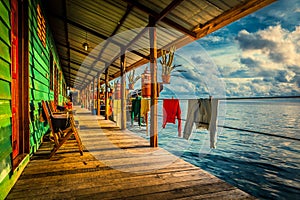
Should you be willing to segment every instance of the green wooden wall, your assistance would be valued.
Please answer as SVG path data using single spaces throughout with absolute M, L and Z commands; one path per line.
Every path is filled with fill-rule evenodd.
M 43 135 L 49 130 L 49 126 L 45 122 L 40 122 L 39 117 L 42 110 L 41 104 L 41 100 L 53 100 L 54 96 L 53 92 L 50 88 L 50 52 L 52 52 L 55 61 L 59 70 L 61 70 L 55 46 L 48 23 L 46 24 L 47 28 L 47 43 L 46 47 L 43 46 L 37 34 L 37 5 L 41 0 L 29 0 L 29 66 L 29 76 L 30 85 L 29 89 L 30 107 L 30 156 L 37 150 L 41 143 Z M 11 137 L 11 87 L 10 89 L 11 74 L 10 63 L 11 65 L 10 50 L 11 45 L 10 40 L 10 30 L 11 26 L 10 17 L 10 0 L 0 0 L 0 200 L 5 198 L 5 197 L 28 162 L 30 160 L 27 158 L 20 164 L 19 169 L 12 172 L 12 164 L 11 156 L 12 152 Z M 65 99 L 62 95 L 62 84 L 60 83 L 60 88 L 59 103 L 61 104 Z
M 59 70 L 61 71 L 57 54 L 51 33 L 50 29 L 47 23 L 47 36 L 46 47 L 43 46 L 37 34 L 37 4 L 40 1 L 34 0 L 30 0 L 29 3 L 29 44 L 30 82 L 30 87 L 29 91 L 30 97 L 30 115 L 31 119 L 30 130 L 31 134 L 30 140 L 31 150 L 32 152 L 36 151 L 39 146 L 41 142 L 42 137 L 48 129 L 48 126 L 45 127 L 45 124 L 39 121 L 39 116 L 42 109 L 41 104 L 41 100 L 54 100 L 54 95 L 53 91 L 49 89 L 50 87 L 50 51 L 51 51 L 55 62 Z M 59 104 L 62 104 L 63 98 L 61 91 L 59 97 Z M 58 90 L 62 91 L 62 87 Z M 63 84 L 59 83 L 60 87 Z
M 12 150 L 11 141 L 11 105 L 10 107 L 11 99 L 11 94 L 10 87 L 11 77 L 10 66 L 11 62 L 10 53 L 10 18 L 10 5 L 8 1 L 1 1 L 0 2 L 0 63 L 0 186 L 3 185 L 2 183 L 10 172 L 12 168 L 11 159 Z M 4 198 L 1 194 L 2 190 L 0 188 L 0 199 Z

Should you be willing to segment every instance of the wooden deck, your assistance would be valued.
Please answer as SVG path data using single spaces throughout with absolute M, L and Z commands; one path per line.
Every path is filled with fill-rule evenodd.
M 76 145 L 75 140 L 70 140 L 59 149 L 57 153 L 49 161 L 48 157 L 51 145 L 49 142 L 44 142 L 25 169 L 20 178 L 7 197 L 7 199 L 119 199 L 212 199 L 254 199 L 250 195 L 228 184 L 212 175 L 193 165 L 184 161 L 164 150 L 160 148 L 150 148 L 148 141 L 127 131 L 122 132 L 116 128 L 114 123 L 92 115 L 82 112 L 85 110 L 79 109 L 76 116 L 79 121 L 80 126 L 79 133 L 82 139 L 85 150 L 84 155 L 80 156 Z

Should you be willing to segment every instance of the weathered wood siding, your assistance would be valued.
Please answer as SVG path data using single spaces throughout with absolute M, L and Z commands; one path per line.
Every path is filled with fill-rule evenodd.
M 41 2 L 40 0 L 29 0 L 29 6 L 28 10 L 29 18 L 29 73 L 30 89 L 29 87 L 30 107 L 30 154 L 33 154 L 41 144 L 43 135 L 47 132 L 49 128 L 47 124 L 39 121 L 39 116 L 41 112 L 41 100 L 53 100 L 54 96 L 53 92 L 50 88 L 50 52 L 52 52 L 54 60 L 59 70 L 61 70 L 55 46 L 48 23 L 46 23 L 47 31 L 47 36 L 46 47 L 43 46 L 37 34 L 37 4 Z M 11 54 L 11 33 L 10 8 L 11 10 L 10 0 L 0 0 L 0 200 L 5 198 L 5 197 L 28 162 L 28 157 L 20 165 L 19 170 L 12 171 L 12 144 L 11 139 L 12 135 L 11 122 Z M 60 86 L 59 103 L 65 100 L 62 94 L 62 83 L 59 83 Z M 45 18 L 45 12 L 43 12 L 44 16 Z

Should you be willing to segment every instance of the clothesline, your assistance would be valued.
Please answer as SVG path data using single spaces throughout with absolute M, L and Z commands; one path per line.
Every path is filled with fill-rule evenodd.
M 241 131 L 246 132 L 258 134 L 270 136 L 276 137 L 280 138 L 293 140 L 300 141 L 300 138 L 295 138 L 287 136 L 277 135 L 269 133 L 268 133 L 257 131 L 245 129 L 233 127 L 221 125 L 216 125 L 219 127 L 229 129 Z M 209 125 L 208 123 L 202 122 L 196 122 L 199 123 Z M 159 117 L 164 117 L 161 115 L 156 115 Z M 180 119 L 183 121 L 188 121 L 185 119 Z
M 212 97 L 213 99 L 220 100 L 247 100 L 264 99 L 293 99 L 300 98 L 300 96 L 275 96 L 273 97 Z M 177 98 L 173 97 L 175 98 L 156 98 L 156 100 L 160 100 L 159 101 L 167 99 L 171 99 L 186 100 L 209 99 L 209 97 L 189 98 Z M 151 98 L 150 98 L 144 98 L 142 99 L 151 100 Z
M 215 126 L 229 129 L 241 131 L 247 132 L 264 135 L 276 137 L 285 139 L 289 139 L 293 140 L 300 141 L 300 139 L 286 136 L 282 136 L 269 133 L 267 133 L 256 131 L 244 129 L 233 127 L 217 125 L 215 123 Z M 292 98 L 300 98 L 300 96 L 278 96 L 276 97 L 253 97 L 247 98 L 249 97 L 237 98 L 230 98 L 230 100 L 237 100 L 254 99 L 275 99 Z M 197 100 L 202 99 L 200 98 L 198 99 L 176 99 L 177 100 Z M 180 116 L 180 120 L 188 122 L 188 119 L 181 119 L 181 117 Z M 208 123 L 199 122 L 201 123 L 199 124 L 208 125 Z M 156 115 L 159 117 L 165 117 L 162 115 Z M 222 100 L 219 98 L 215 98 L 215 100 Z M 194 123 L 200 123 L 196 121 L 198 120 L 194 121 L 192 122 Z M 159 99 L 158 97 L 158 100 L 166 100 L 164 99 Z M 176 100 L 174 99 L 176 98 L 169 98 L 172 99 Z M 150 100 L 149 98 L 145 100 Z M 225 98 L 228 100 L 229 100 L 229 98 Z M 173 116 L 172 119 L 169 120 L 173 120 Z M 204 100 L 203 97 L 202 100 Z

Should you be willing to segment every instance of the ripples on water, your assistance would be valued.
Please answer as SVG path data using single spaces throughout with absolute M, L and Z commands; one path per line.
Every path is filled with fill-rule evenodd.
M 217 149 L 209 151 L 207 147 L 208 143 L 203 142 L 208 139 L 206 130 L 194 130 L 192 137 L 189 141 L 177 137 L 177 124 L 167 124 L 166 129 L 159 129 L 159 145 L 174 154 L 180 156 L 187 161 L 211 173 L 233 185 L 253 195 L 262 199 L 300 199 L 300 141 L 286 139 L 233 130 L 223 128 L 219 134 L 218 138 Z M 224 125 L 239 128 L 298 138 L 300 130 L 300 100 L 291 102 L 271 101 L 257 101 L 253 102 L 245 101 L 240 101 L 226 102 L 226 114 L 223 116 L 219 116 L 219 121 L 223 121 Z M 183 120 L 186 116 L 186 102 L 181 102 L 182 114 Z M 159 127 L 161 127 L 161 118 L 159 117 Z M 149 139 L 144 133 L 142 136 Z M 184 120 L 182 126 L 184 128 Z

